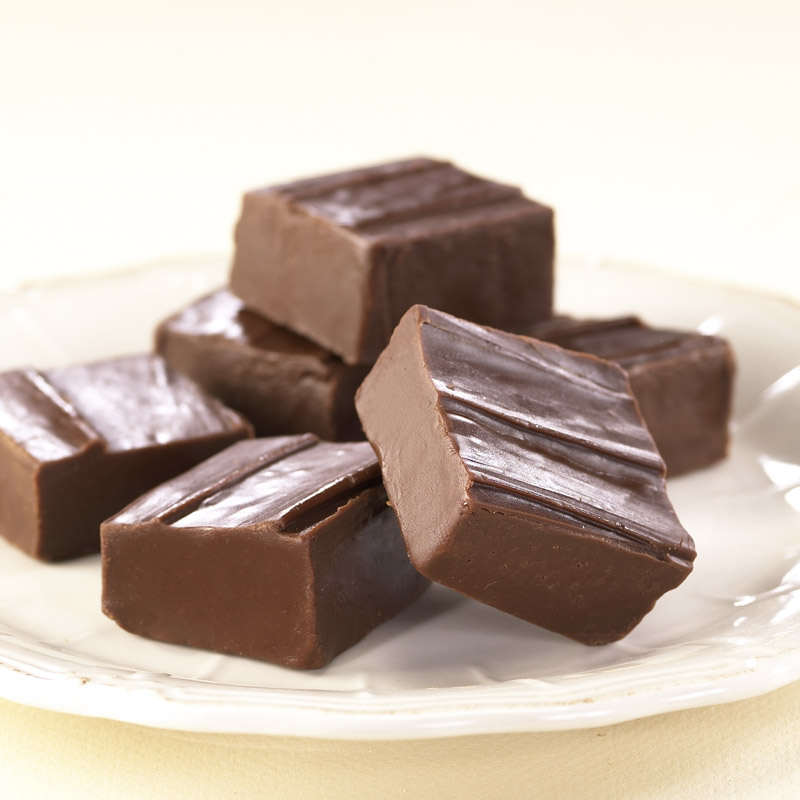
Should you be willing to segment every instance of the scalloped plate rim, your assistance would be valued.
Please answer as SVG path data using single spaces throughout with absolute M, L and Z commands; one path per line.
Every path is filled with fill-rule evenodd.
M 0 695 L 6 699 L 56 711 L 106 718 L 161 728 L 204 732 L 281 735 L 347 739 L 405 739 L 485 733 L 562 730 L 601 726 L 666 712 L 738 700 L 763 694 L 800 679 L 800 618 L 796 614 L 782 636 L 768 642 L 758 642 L 737 652 L 735 646 L 720 649 L 716 660 L 708 659 L 703 668 L 665 681 L 654 677 L 626 690 L 611 681 L 600 681 L 592 671 L 563 676 L 560 685 L 575 689 L 550 698 L 534 690 L 537 679 L 518 678 L 490 685 L 376 693 L 353 691 L 286 689 L 227 685 L 108 665 L 84 663 L 52 653 L 39 653 L 23 638 L 0 628 Z M 788 303 L 795 311 L 800 309 L 793 299 L 754 292 L 742 287 L 706 284 L 707 290 L 735 293 L 743 297 Z M 198 259 L 171 259 L 130 269 L 146 271 L 168 266 L 180 269 L 197 267 Z M 698 287 L 699 281 L 654 271 L 654 278 Z M 601 262 L 589 268 L 614 271 L 636 270 L 634 265 Z M 78 278 L 65 283 L 75 285 L 96 279 L 115 280 L 116 274 Z M 586 262 L 577 262 L 565 269 L 586 269 Z M 33 287 L 46 290 L 49 281 Z M 12 298 L 16 291 L 2 294 Z

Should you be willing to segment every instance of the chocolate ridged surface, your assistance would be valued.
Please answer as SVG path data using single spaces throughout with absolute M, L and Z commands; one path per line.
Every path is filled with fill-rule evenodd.
M 376 481 L 381 476 L 374 454 L 368 445 L 321 443 L 313 434 L 295 437 L 278 437 L 240 442 L 216 457 L 173 481 L 170 485 L 133 504 L 116 517 L 118 521 L 128 523 L 145 521 L 153 515 L 176 527 L 233 527 L 269 522 L 280 531 L 303 515 Z M 161 509 L 154 507 L 154 503 L 164 504 Z
M 352 172 L 333 182 L 311 180 L 279 187 L 278 191 L 297 205 L 340 226 L 377 236 L 386 230 L 397 236 L 418 230 L 420 224 L 448 224 L 447 218 L 456 217 L 470 211 L 501 203 L 528 203 L 518 188 L 485 180 L 465 172 L 447 162 L 428 159 L 416 159 L 382 167 Z
M 252 432 L 244 419 L 202 391 L 187 378 L 169 369 L 159 357 L 145 355 L 43 371 L 18 370 L 0 375 L 0 447 L 3 456 L 0 489 L 0 533 L 29 554 L 48 560 L 60 560 L 99 550 L 99 523 L 148 489 Z
M 386 350 L 358 392 L 357 405 L 367 436 L 379 454 L 389 497 L 396 509 L 413 563 L 428 577 L 523 618 L 590 644 L 611 641 L 630 631 L 663 592 L 684 580 L 696 553 L 691 538 L 680 524 L 665 493 L 664 465 L 641 418 L 622 368 L 548 344 L 477 326 L 422 306 L 407 312 Z
M 420 332 L 420 342 L 452 440 L 472 479 L 565 511 L 586 522 L 685 558 L 694 553 L 664 493 L 652 491 L 663 483 L 664 465 L 639 415 L 624 374 L 595 359 L 581 357 L 545 342 L 530 342 L 428 311 Z
M 708 336 L 692 331 L 681 331 L 651 327 L 635 316 L 630 316 L 601 320 L 583 320 L 565 316 L 558 316 L 550 320 L 538 323 L 524 333 L 545 340 L 571 350 L 590 353 L 604 359 L 612 360 L 626 368 L 645 361 L 675 357 L 692 351 L 699 347 L 717 346 L 724 341 L 720 337 Z
M 318 668 L 417 597 L 428 583 L 411 568 L 393 512 L 387 506 L 376 457 L 367 442 L 334 444 L 306 435 L 242 441 L 140 498 L 103 525 L 104 611 L 124 628 L 154 638 L 265 659 L 297 668 Z
M 63 397 L 54 388 L 40 372 L 30 369 L 25 369 L 0 374 L 0 427 L 8 441 L 14 443 L 34 461 L 53 461 L 74 456 L 84 451 L 91 445 L 100 443 L 99 434 L 81 417 L 76 409 Z
M 201 437 L 229 431 L 233 425 L 241 425 L 241 420 L 229 409 L 205 395 L 194 382 L 170 368 L 161 358 L 143 355 L 82 365 L 72 365 L 49 370 L 43 373 L 46 379 L 92 427 L 105 442 L 109 450 L 118 451 L 149 447 L 189 438 Z
M 174 369 L 181 371 L 250 420 L 259 436 L 312 432 L 327 440 L 352 440 L 364 438 L 353 404 L 355 390 L 367 372 L 367 367 L 345 365 L 335 354 L 246 308 L 241 300 L 226 289 L 221 289 L 193 302 L 158 325 L 155 339 L 156 349 Z
M 554 236 L 552 209 L 524 197 L 519 189 L 469 174 L 448 162 L 420 158 L 255 190 L 246 195 L 236 233 L 236 248 L 230 286 L 250 307 L 338 353 L 347 363 L 369 363 L 377 357 L 404 311 L 415 303 L 424 302 L 483 323 L 512 328 L 549 317 L 552 307 Z
M 571 350 L 588 353 L 614 361 L 626 370 L 645 421 L 667 466 L 668 475 L 674 476 L 707 466 L 725 457 L 728 449 L 728 426 L 731 413 L 734 372 L 734 362 L 731 347 L 725 339 L 689 331 L 680 331 L 650 327 L 634 316 L 603 320 L 581 320 L 568 317 L 557 317 L 530 327 L 524 333 L 549 341 Z

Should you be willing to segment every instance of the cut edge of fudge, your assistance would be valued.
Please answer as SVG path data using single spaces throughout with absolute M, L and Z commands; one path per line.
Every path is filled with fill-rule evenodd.
M 525 197 L 519 188 L 496 183 L 466 172 L 446 161 L 415 159 L 246 192 L 235 234 L 236 247 L 231 272 L 231 288 L 251 308 L 336 352 L 348 363 L 370 363 L 378 356 L 404 311 L 414 303 L 437 305 L 482 323 L 511 328 L 548 317 L 552 311 L 554 239 L 553 209 Z M 482 275 L 485 279 L 481 292 L 474 287 Z
M 695 553 L 691 538 L 681 526 L 665 494 L 664 466 L 640 417 L 622 369 L 594 357 L 574 354 L 555 346 L 484 328 L 420 306 L 408 311 L 389 346 L 358 392 L 357 407 L 368 438 L 379 454 L 387 493 L 396 511 L 412 562 L 426 576 L 479 600 L 587 644 L 603 644 L 623 637 L 636 625 L 664 592 L 680 584 L 690 572 Z M 526 425 L 520 416 L 459 385 L 459 377 L 434 374 L 439 367 L 430 363 L 435 349 L 425 342 L 425 329 L 466 334 L 465 349 L 450 341 L 443 350 L 446 359 L 476 373 L 476 387 L 505 382 L 509 386 L 532 352 L 555 374 L 569 367 L 577 384 L 603 377 L 602 392 L 627 396 L 624 426 L 633 425 L 633 441 L 622 446 L 598 441 L 589 428 L 570 432 L 556 426 L 544 429 Z M 594 466 L 595 473 L 586 472 L 586 495 L 590 494 L 602 468 L 620 470 L 621 480 L 638 479 L 642 487 L 641 508 L 616 509 L 623 493 L 611 490 L 604 508 L 565 494 L 556 471 L 548 471 L 548 456 L 570 471 L 574 491 L 582 468 L 570 463 L 583 448 L 583 468 Z M 483 348 L 490 358 L 504 353 L 506 374 L 479 374 L 467 351 L 472 347 Z M 504 446 L 492 456 L 491 445 L 482 443 L 491 426 L 496 426 Z M 635 518 L 651 501 L 647 493 L 653 494 L 652 520 Z M 642 581 L 642 586 L 624 585 L 623 571 Z M 527 469 L 534 475 L 527 486 L 518 479 Z M 528 450 L 533 439 L 540 441 L 541 453 Z M 599 573 L 606 574 L 606 585 L 595 580 Z
M 103 611 L 125 630 L 154 639 L 266 660 L 299 669 L 319 668 L 415 600 L 429 583 L 410 564 L 393 511 L 388 508 L 376 458 L 367 443 L 326 443 L 311 434 L 241 441 L 146 494 L 103 524 Z
M 368 366 L 348 366 L 334 353 L 246 308 L 243 301 L 225 287 L 205 295 L 164 319 L 156 328 L 153 348 L 175 369 L 187 375 L 207 391 L 250 420 L 258 437 L 311 432 L 331 441 L 352 441 L 364 438 L 354 407 L 354 392 L 368 370 Z

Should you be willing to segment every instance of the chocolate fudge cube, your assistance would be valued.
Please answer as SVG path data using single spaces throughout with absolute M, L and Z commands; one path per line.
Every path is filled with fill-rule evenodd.
M 252 433 L 245 419 L 199 389 L 192 381 L 168 368 L 158 356 L 136 356 L 91 364 L 65 367 L 41 372 L 26 368 L 0 374 L 0 535 L 30 555 L 52 562 L 99 551 L 99 524 L 143 492 Z
M 711 465 L 727 456 L 729 441 L 729 425 L 735 367 L 731 347 L 724 338 L 691 332 L 652 328 L 633 316 L 604 320 L 580 320 L 562 316 L 530 327 L 525 333 L 571 350 L 588 353 L 616 362 L 625 369 L 642 414 L 666 465 L 668 475 L 672 477 Z
M 552 309 L 554 240 L 552 209 L 523 197 L 519 189 L 475 177 L 446 162 L 420 158 L 247 192 L 236 231 L 231 288 L 249 307 L 340 355 L 349 364 L 374 362 L 403 313 L 414 303 L 425 303 L 478 322 L 511 329 L 549 317 Z
M 349 366 L 331 352 L 245 308 L 242 301 L 225 288 L 196 301 L 160 324 L 156 333 L 156 349 L 173 368 L 184 373 L 251 421 L 258 436 L 312 432 L 326 440 L 345 441 L 364 439 L 354 405 L 355 390 L 368 372 L 368 366 Z
M 160 640 L 262 659 L 298 669 L 321 667 L 418 597 L 429 583 L 410 566 L 393 511 L 387 506 L 376 458 L 368 442 L 331 444 L 307 435 L 242 441 L 144 496 L 102 525 L 103 611 L 126 630 Z
M 695 554 L 692 539 L 679 522 L 665 492 L 664 465 L 638 411 L 624 371 L 617 365 L 549 344 L 482 327 L 418 305 L 405 314 L 388 346 L 358 391 L 356 405 L 368 439 L 378 453 L 389 498 L 396 512 L 412 563 L 427 577 L 476 599 L 585 644 L 603 644 L 622 638 L 640 621 L 664 592 L 680 584 L 689 574 Z

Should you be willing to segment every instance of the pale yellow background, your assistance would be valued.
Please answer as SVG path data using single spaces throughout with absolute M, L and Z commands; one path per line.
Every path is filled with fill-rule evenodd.
M 800 201 L 800 55 L 800 9 L 794 0 L 673 0 L 669 3 L 605 0 L 442 2 L 191 0 L 0 1 L 0 212 L 2 277 L 95 269 L 171 254 L 227 250 L 241 190 L 252 185 L 417 153 L 450 157 L 476 171 L 524 185 L 530 194 L 557 206 L 561 252 L 628 259 L 697 274 L 779 288 L 798 284 Z
M 561 254 L 628 260 L 707 279 L 744 284 L 800 299 L 800 5 L 793 0 L 635 2 L 631 0 L 541 2 L 266 2 L 190 0 L 0 2 L 0 287 L 42 278 L 102 270 L 171 255 L 228 251 L 241 191 L 254 185 L 418 153 L 449 157 L 474 171 L 519 184 L 557 210 Z M 757 700 L 665 716 L 595 731 L 404 743 L 343 743 L 182 735 L 49 713 L 0 701 L 0 797 L 375 797 L 778 798 L 800 793 L 800 688 L 793 686 Z

